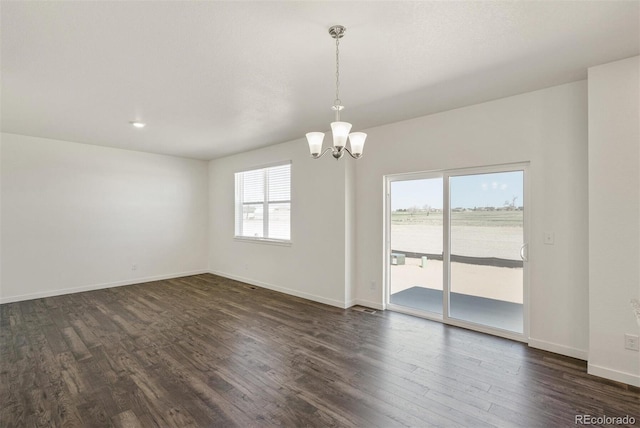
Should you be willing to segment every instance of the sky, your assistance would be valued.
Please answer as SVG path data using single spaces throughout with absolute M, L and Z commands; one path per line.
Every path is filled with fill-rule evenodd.
M 523 206 L 523 174 L 521 170 L 513 172 L 469 175 L 451 177 L 450 181 L 451 203 L 452 208 L 462 207 L 469 208 L 490 206 L 495 207 L 503 207 L 507 200 L 510 204 L 515 196 L 515 206 Z M 443 182 L 441 178 L 395 181 L 391 183 L 391 206 L 392 210 L 409 208 L 414 206 L 423 207 L 429 204 L 432 208 L 443 209 Z

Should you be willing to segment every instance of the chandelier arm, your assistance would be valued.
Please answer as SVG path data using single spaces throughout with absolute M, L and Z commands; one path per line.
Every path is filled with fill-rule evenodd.
M 335 150 L 332 148 L 334 147 L 328 147 L 328 148 L 324 150 L 321 154 L 317 155 L 311 155 L 312 158 L 317 159 L 318 159 L 325 155 L 327 152 Z
M 344 150 L 354 159 L 358 159 L 362 158 L 363 154 L 355 155 L 345 146 L 344 145 L 343 150 Z

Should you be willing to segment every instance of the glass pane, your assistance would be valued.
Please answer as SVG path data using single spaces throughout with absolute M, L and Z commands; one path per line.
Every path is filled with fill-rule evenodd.
M 242 191 L 242 202 L 245 203 L 262 203 L 264 200 L 264 178 L 265 172 L 264 168 L 259 170 L 255 170 L 242 172 L 242 180 L 243 184 Z
M 520 249 L 523 243 L 523 171 L 450 177 L 451 225 L 450 240 L 451 244 L 450 317 L 519 333 L 523 333 L 523 263 L 520 257 Z
M 271 203 L 269 206 L 268 228 L 269 238 L 288 240 L 290 239 L 290 203 Z
M 290 179 L 291 164 L 284 165 L 270 168 L 267 170 L 268 176 L 269 190 L 269 201 L 279 202 L 280 201 L 290 201 L 290 190 L 291 186 Z
M 443 178 L 429 179 L 395 181 L 391 182 L 391 209 L 390 236 L 391 240 L 390 279 L 390 303 L 428 312 L 442 314 L 443 266 L 442 258 L 443 230 Z
M 263 203 L 258 204 L 242 204 L 242 234 L 239 236 L 252 237 L 264 237 L 263 222 Z

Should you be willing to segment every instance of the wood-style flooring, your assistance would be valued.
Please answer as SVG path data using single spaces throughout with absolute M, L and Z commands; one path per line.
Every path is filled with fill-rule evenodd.
M 640 426 L 640 389 L 586 375 L 586 362 L 530 348 L 523 344 L 396 313 L 379 311 L 371 314 L 354 309 L 342 310 L 207 274 L 1 305 L 0 427 L 74 426 L 79 427 L 166 427 L 357 426 L 361 427 L 424 426 L 525 426 L 574 426 L 575 415 L 612 416 L 632 415 Z

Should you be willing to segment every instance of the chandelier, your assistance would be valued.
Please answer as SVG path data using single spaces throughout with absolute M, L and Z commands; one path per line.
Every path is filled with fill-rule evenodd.
M 331 150 L 333 158 L 338 160 L 342 157 L 345 151 L 354 159 L 358 159 L 362 156 L 365 140 L 368 134 L 361 132 L 350 132 L 352 126 L 351 123 L 340 121 L 340 111 L 344 108 L 339 97 L 339 41 L 344 35 L 346 28 L 340 25 L 336 25 L 329 28 L 329 33 L 336 42 L 336 97 L 332 108 L 335 112 L 335 121 L 331 123 L 331 127 L 333 136 L 333 146 L 328 148 L 322 153 L 322 146 L 324 138 L 324 133 L 320 132 L 310 132 L 306 134 L 311 155 L 314 159 L 318 159 Z M 351 150 L 346 147 L 347 138 L 349 139 Z

